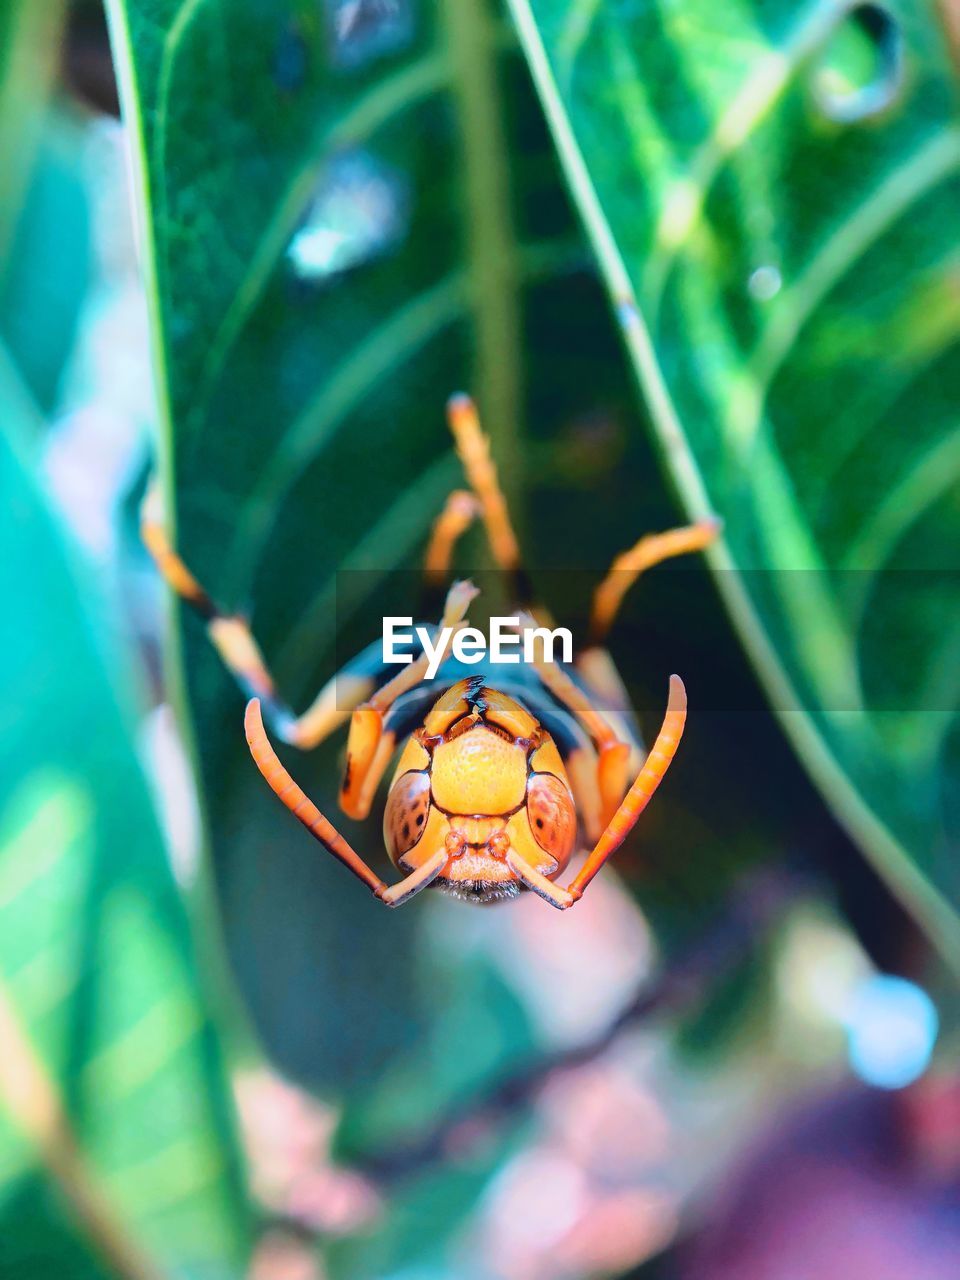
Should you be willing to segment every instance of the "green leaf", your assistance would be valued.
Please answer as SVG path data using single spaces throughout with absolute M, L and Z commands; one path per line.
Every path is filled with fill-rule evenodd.
M 933 6 L 760 3 L 596 3 L 589 0 L 509 0 L 570 186 L 599 258 L 668 468 L 691 514 L 719 513 L 726 537 L 710 557 L 722 593 L 786 730 L 836 812 L 953 964 L 960 964 L 956 907 L 960 878 L 956 856 L 960 602 L 955 570 L 960 518 L 960 448 L 955 411 L 960 372 L 956 231 L 960 209 L 960 131 L 948 57 Z
M 199 966 L 184 905 L 175 885 L 132 740 L 130 714 L 116 692 L 124 674 L 118 654 L 90 624 L 89 602 L 59 535 L 10 437 L 12 412 L 6 406 L 0 450 L 0 591 L 6 604 L 0 634 L 4 678 L 0 701 L 0 1232 L 5 1272 L 39 1278 L 120 1275 L 142 1278 L 174 1274 L 206 1280 L 237 1275 L 246 1249 L 246 1216 L 226 1078 L 210 1011 L 210 991 Z

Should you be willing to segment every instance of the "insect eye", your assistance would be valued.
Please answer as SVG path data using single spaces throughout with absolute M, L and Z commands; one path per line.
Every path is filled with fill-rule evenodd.
M 400 857 L 409 851 L 420 839 L 425 828 L 430 806 L 430 779 L 427 772 L 411 771 L 402 775 L 392 787 L 387 802 L 384 821 L 384 838 L 390 857 Z
M 534 773 L 529 780 L 527 791 L 527 811 L 531 830 L 538 845 L 562 864 L 572 853 L 576 837 L 577 822 L 575 808 L 569 792 L 560 779 L 549 773 Z

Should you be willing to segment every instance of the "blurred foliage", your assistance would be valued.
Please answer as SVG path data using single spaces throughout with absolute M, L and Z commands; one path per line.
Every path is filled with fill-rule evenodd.
M 960 135 L 949 53 L 933 5 L 698 3 L 633 5 L 510 0 L 579 207 L 600 258 L 668 465 L 691 513 L 718 512 L 726 521 L 726 538 L 711 557 L 721 591 L 784 725 L 835 810 L 956 967 L 960 962 L 956 913 L 960 594 L 957 589 L 960 454 L 955 411 L 960 365 L 955 229 L 960 207 Z
M 73 346 L 81 305 L 90 275 L 90 216 L 87 194 L 79 168 L 83 137 L 80 123 L 65 111 L 49 109 L 13 242 L 0 282 L 0 339 L 38 409 L 46 416 L 54 409 L 65 364 Z
M 70 351 L 89 271 L 89 215 L 79 167 L 80 129 L 68 111 L 50 103 L 65 6 L 56 2 L 33 4 L 11 0 L 0 12 L 0 383 L 6 398 L 13 400 L 22 419 L 39 421 L 35 408 L 47 415 L 53 408 L 65 361 Z
M 0 1265 L 6 1275 L 98 1277 L 106 1260 L 125 1275 L 152 1276 L 155 1266 L 186 1277 L 232 1276 L 246 1247 L 246 1213 L 220 1053 L 210 1017 L 211 990 L 201 978 L 188 920 L 169 866 L 132 741 L 129 711 L 116 691 L 127 672 L 90 619 L 92 585 L 76 570 L 15 446 L 9 406 L 5 406 L 5 437 L 0 443 L 0 590 L 8 604 L 0 631 L 5 677 L 0 703 L 0 795 L 0 1040 Z
M 51 104 L 63 6 L 10 3 L 0 13 L 0 474 L 0 590 L 6 603 L 0 628 L 5 677 L 0 703 L 0 1174 L 0 1269 L 8 1276 L 53 1277 L 152 1276 L 158 1268 L 189 1277 L 234 1275 L 248 1246 L 248 1217 L 220 1050 L 211 1018 L 212 993 L 199 965 L 186 912 L 174 881 L 134 745 L 128 670 L 116 646 L 105 643 L 104 602 L 67 550 L 28 465 L 42 443 L 35 429 L 55 410 L 60 379 L 71 348 L 87 280 L 89 247 L 87 197 L 79 167 L 82 130 L 70 111 Z

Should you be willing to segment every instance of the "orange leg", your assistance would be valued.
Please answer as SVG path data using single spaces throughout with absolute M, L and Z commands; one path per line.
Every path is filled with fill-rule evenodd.
M 371 889 L 375 896 L 389 906 L 400 905 L 429 884 L 442 870 L 449 857 L 444 848 L 409 875 L 390 887 L 378 876 L 325 817 L 293 779 L 277 757 L 264 729 L 259 700 L 255 698 L 248 703 L 245 716 L 246 737 L 253 758 L 264 778 L 280 800 L 322 845 Z
M 669 558 L 690 552 L 702 550 L 711 544 L 719 534 L 721 526 L 720 521 L 709 519 L 662 533 L 643 537 L 631 548 L 615 558 L 606 576 L 595 591 L 592 608 L 589 633 L 591 646 L 598 646 L 604 641 L 615 619 L 625 594 L 643 572 Z
M 273 729 L 282 740 L 303 749 L 314 748 L 349 718 L 352 712 L 375 688 L 373 678 L 343 673 L 328 681 L 306 711 L 298 717 L 280 698 L 262 653 L 245 618 L 224 613 L 198 582 L 170 544 L 162 519 L 159 496 L 155 483 L 151 482 L 141 508 L 141 535 L 161 574 L 171 588 L 197 611 L 206 622 L 208 634 L 224 663 L 246 694 L 262 701 Z
M 555 884 L 531 867 L 511 850 L 506 855 L 508 864 L 526 885 L 558 909 L 567 909 L 580 899 L 585 889 L 607 860 L 621 845 L 638 820 L 663 778 L 677 750 L 685 725 L 687 705 L 685 690 L 681 679 L 675 675 L 671 677 L 668 704 L 661 729 L 639 774 L 581 869 L 566 888 Z
M 469 484 L 479 503 L 480 513 L 495 563 L 508 577 L 508 594 L 513 602 L 530 606 L 533 601 L 531 584 L 521 561 L 519 545 L 510 517 L 506 500 L 500 485 L 496 466 L 491 457 L 490 441 L 481 428 L 476 407 L 471 398 L 463 393 L 450 398 L 447 405 L 448 422 Z M 534 610 L 539 616 L 542 612 L 539 608 Z
M 436 587 L 442 584 L 450 570 L 455 545 L 480 513 L 480 503 L 475 495 L 465 490 L 454 490 L 448 496 L 443 510 L 434 523 L 424 562 L 424 569 L 428 584 Z
M 520 554 L 518 542 L 511 523 L 505 497 L 500 487 L 496 467 L 491 457 L 489 440 L 481 429 L 476 407 L 471 398 L 462 393 L 450 398 L 447 405 L 448 421 L 454 438 L 457 451 L 469 483 L 480 503 L 482 516 L 494 558 L 499 568 L 512 573 L 520 568 Z
M 714 540 L 721 528 L 719 520 L 705 520 L 693 525 L 645 537 L 615 560 L 608 574 L 595 592 L 590 625 L 591 643 L 576 656 L 575 665 L 587 688 L 616 712 L 629 713 L 629 699 L 612 658 L 603 643 L 627 591 L 644 571 L 668 558 L 704 548 Z M 554 695 L 569 707 L 589 733 L 598 753 L 597 775 L 602 821 L 609 822 L 620 805 L 626 789 L 631 758 L 636 759 L 638 747 L 619 738 L 615 725 L 593 705 L 590 697 L 559 667 L 537 663 L 541 678 Z

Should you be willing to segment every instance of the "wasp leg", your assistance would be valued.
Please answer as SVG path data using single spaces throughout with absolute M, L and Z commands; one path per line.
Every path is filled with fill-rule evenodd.
M 598 755 L 596 785 L 600 800 L 599 807 L 604 824 L 612 821 L 624 797 L 631 767 L 639 767 L 639 747 L 622 725 L 619 730 L 609 719 L 630 721 L 632 714 L 627 693 L 614 663 L 603 642 L 627 590 L 645 570 L 670 557 L 705 548 L 715 539 L 721 526 L 718 520 L 704 520 L 697 524 L 646 537 L 616 559 L 595 593 L 590 626 L 590 644 L 575 658 L 575 668 L 592 695 L 610 708 L 608 716 L 598 709 L 588 695 L 559 666 L 535 661 L 541 679 L 554 696 L 570 708 L 590 735 Z M 578 762 L 582 789 L 585 781 L 584 759 Z
M 618 718 L 623 717 L 629 722 L 633 715 L 628 694 L 605 641 L 627 591 L 646 570 L 672 557 L 705 549 L 718 537 L 722 523 L 717 519 L 705 519 L 694 524 L 643 537 L 631 548 L 616 558 L 607 574 L 594 593 L 589 629 L 589 643 L 576 655 L 574 666 L 588 690 Z M 626 768 L 638 766 L 639 746 L 634 742 L 624 763 Z
M 424 578 L 420 601 L 420 613 L 428 618 L 441 610 L 455 548 L 459 540 L 481 513 L 480 502 L 474 493 L 458 488 L 448 495 L 443 509 L 434 522 L 423 562 Z
M 268 739 L 264 728 L 259 700 L 255 698 L 248 703 L 245 716 L 246 738 L 255 763 L 274 793 L 325 849 L 342 863 L 370 888 L 372 892 L 388 906 L 399 906 L 434 880 L 449 859 L 444 848 L 398 883 L 389 887 L 368 865 L 306 795 L 281 763 Z
M 519 604 L 530 607 L 532 601 L 532 587 L 527 573 L 522 564 L 519 545 L 510 517 L 506 500 L 500 485 L 496 466 L 492 459 L 489 440 L 481 428 L 475 402 L 464 393 L 450 397 L 447 406 L 447 416 L 457 451 L 469 484 L 480 505 L 480 512 L 495 563 L 508 576 L 509 596 Z
M 579 651 L 575 656 L 573 665 L 589 696 L 596 699 L 621 733 L 631 741 L 631 764 L 639 769 L 644 752 L 637 739 L 635 716 L 626 687 L 610 652 L 606 647 L 596 646 Z
M 448 496 L 444 507 L 434 523 L 424 560 L 424 571 L 428 586 L 435 589 L 443 585 L 450 570 L 454 549 L 458 541 L 481 513 L 480 501 L 474 494 L 465 490 L 454 490 Z
M 602 645 L 615 619 L 625 595 L 642 573 L 667 559 L 686 553 L 703 550 L 715 540 L 721 529 L 721 522 L 715 519 L 705 519 L 694 524 L 641 538 L 635 545 L 615 558 L 607 574 L 594 593 L 590 620 L 588 648 Z
M 170 544 L 162 518 L 159 493 L 152 480 L 141 507 L 141 535 L 161 574 L 171 588 L 198 612 L 206 623 L 209 637 L 229 670 L 246 694 L 261 699 L 273 729 L 283 741 L 306 750 L 315 747 L 348 719 L 353 711 L 375 689 L 375 680 L 370 676 L 346 671 L 328 681 L 306 711 L 299 717 L 280 699 L 262 653 L 245 618 L 225 613 L 198 582 Z
M 590 620 L 588 645 L 576 655 L 574 665 L 583 682 L 594 695 L 614 711 L 629 716 L 632 712 L 627 692 L 613 659 L 604 643 L 626 593 L 644 571 L 669 558 L 703 549 L 711 544 L 719 534 L 722 525 L 719 520 L 707 519 L 692 525 L 678 528 L 659 534 L 646 536 L 631 548 L 616 558 L 606 576 L 594 593 Z
M 593 647 L 584 650 L 575 656 L 574 667 L 589 697 L 597 701 L 621 738 L 629 744 L 629 753 L 626 759 L 626 769 L 619 782 L 624 789 L 616 796 L 616 805 L 621 800 L 629 778 L 639 770 L 646 755 L 639 740 L 634 714 L 627 691 L 609 650 L 604 647 Z M 602 829 L 602 824 L 594 829 L 587 827 L 591 840 L 596 841 Z
M 339 799 L 340 806 L 351 818 L 362 820 L 368 816 L 379 785 L 396 749 L 397 733 L 391 722 L 390 712 L 384 718 L 371 713 L 368 704 L 354 711 L 348 738 L 347 755 Z
M 400 673 L 354 710 L 348 735 L 346 763 L 339 798 L 342 809 L 352 818 L 361 819 L 367 816 L 378 784 L 392 756 L 395 737 L 385 719 L 397 699 L 414 688 L 425 679 L 430 660 L 426 652 L 406 666 Z M 466 624 L 467 607 L 478 592 L 471 582 L 461 581 L 453 584 L 448 592 L 440 627 L 441 636 L 446 632 L 438 658 L 438 666 L 442 664 L 453 638 Z

